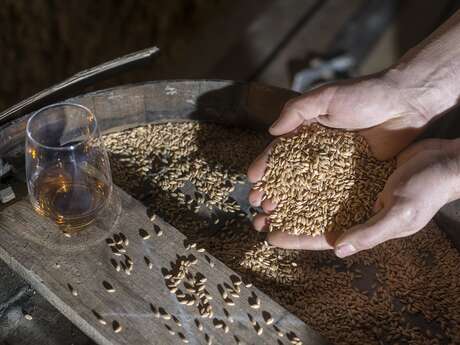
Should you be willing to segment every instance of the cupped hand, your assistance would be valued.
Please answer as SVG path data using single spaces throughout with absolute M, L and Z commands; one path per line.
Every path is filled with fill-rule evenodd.
M 413 141 L 424 128 L 433 114 L 427 114 L 424 108 L 416 97 L 408 97 L 411 93 L 403 89 L 404 83 L 399 82 L 385 74 L 381 74 L 359 79 L 345 81 L 322 86 L 288 102 L 284 107 L 279 118 L 270 129 L 270 133 L 275 136 L 291 135 L 300 126 L 314 122 L 318 122 L 329 127 L 357 130 L 366 138 L 375 157 L 379 159 L 387 159 L 393 157 Z M 263 177 L 266 167 L 267 160 L 275 139 L 251 165 L 248 170 L 248 178 L 252 183 L 256 183 Z M 262 204 L 263 191 L 257 190 L 252 190 L 249 195 L 249 200 L 252 205 L 257 207 L 262 205 L 265 211 L 269 210 L 274 207 L 268 200 Z M 262 229 L 267 215 L 261 214 L 255 218 L 254 225 L 256 229 Z
M 408 236 L 422 229 L 443 205 L 460 197 L 460 140 L 450 140 L 430 139 L 414 144 L 398 156 L 398 167 L 389 178 L 374 207 L 375 215 L 365 223 L 355 226 L 342 234 L 332 233 L 322 236 L 313 237 L 307 236 L 296 236 L 281 232 L 269 233 L 267 240 L 273 245 L 285 248 L 317 250 L 324 249 L 334 249 L 337 256 L 345 257 L 363 250 L 369 249 L 388 240 Z

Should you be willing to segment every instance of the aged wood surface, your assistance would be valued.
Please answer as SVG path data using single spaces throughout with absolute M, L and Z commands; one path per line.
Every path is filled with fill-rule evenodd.
M 217 286 L 232 285 L 231 275 L 237 275 L 209 254 L 200 252 L 195 248 L 187 250 L 184 246 L 184 236 L 177 230 L 157 217 L 154 221 L 155 228 L 142 205 L 122 191 L 117 190 L 121 200 L 122 210 L 116 225 L 110 229 L 97 225 L 92 226 L 80 234 L 70 238 L 64 236 L 54 224 L 36 214 L 26 199 L 21 200 L 1 211 L 0 232 L 0 257 L 27 280 L 60 311 L 97 342 L 101 344 L 177 344 L 182 342 L 177 333 L 182 332 L 191 344 L 205 344 L 204 333 L 209 334 L 215 344 L 235 344 L 235 336 L 248 344 L 277 344 L 278 335 L 273 326 L 265 324 L 261 311 L 269 311 L 275 323 L 284 333 L 293 332 L 306 344 L 321 344 L 326 343 L 305 324 L 254 287 L 246 288 L 243 284 L 239 298 L 233 298 L 234 306 L 225 306 Z M 199 260 L 189 269 L 192 274 L 200 273 L 207 278 L 206 288 L 214 298 L 210 302 L 213 306 L 214 315 L 212 319 L 200 318 L 196 305 L 188 306 L 178 303 L 175 295 L 168 290 L 164 279 L 165 270 L 170 270 L 180 256 L 192 255 Z M 129 240 L 126 250 L 134 265 L 131 275 L 116 271 L 110 260 L 122 261 L 124 256 L 115 256 L 106 242 L 106 238 L 121 231 Z M 174 321 L 155 317 L 149 303 L 158 308 L 162 307 L 181 322 L 179 327 Z M 260 309 L 249 308 L 249 299 L 253 292 L 261 299 Z M 227 333 L 214 327 L 215 320 L 223 320 L 231 330 Z M 248 312 L 264 330 L 259 336 L 248 318 Z M 116 334 L 113 329 L 113 321 L 119 322 L 123 330 Z M 151 236 L 144 240 L 138 231 L 143 227 Z M 204 331 L 199 331 L 194 322 L 195 317 L 204 325 Z M 224 306 L 235 322 L 230 322 L 223 312 Z M 148 257 L 153 265 L 150 270 L 143 257 Z M 104 326 L 97 320 L 98 314 L 108 323 Z M 171 335 L 165 325 L 166 324 L 177 334 Z M 205 255 L 215 263 L 213 268 Z M 160 228 L 164 232 L 161 236 L 157 233 Z M 113 287 L 114 292 L 109 292 L 107 288 Z M 187 292 L 182 285 L 178 287 Z
M 264 68 L 256 78 L 256 80 L 276 86 L 280 87 L 289 88 L 292 81 L 292 77 L 291 66 L 293 62 L 305 61 L 309 54 L 314 53 L 327 53 L 326 50 L 331 48 L 331 43 L 343 25 L 364 2 L 366 0 L 336 0 L 332 1 L 326 1 L 319 11 L 306 23 L 278 53 L 274 59 Z
M 233 80 L 250 80 L 261 69 L 275 57 L 280 49 L 287 43 L 288 43 L 298 30 L 308 22 L 311 18 L 317 14 L 321 7 L 326 2 L 315 0 L 275 0 L 277 1 L 266 2 L 266 8 L 263 8 L 243 34 L 239 36 L 239 40 L 229 47 L 228 53 L 212 67 L 208 75 L 219 78 L 229 78 Z
M 276 118 L 285 102 L 298 94 L 292 91 L 255 83 L 246 83 L 218 80 L 184 80 L 182 81 L 161 81 L 121 86 L 114 88 L 86 94 L 69 100 L 82 104 L 95 111 L 101 130 L 105 133 L 133 127 L 153 122 L 170 121 L 180 121 L 194 119 L 204 121 L 210 121 L 230 125 L 247 127 L 265 130 Z M 29 114 L 16 120 L 0 127 L 0 155 L 7 155 L 12 152 L 23 147 L 25 127 Z

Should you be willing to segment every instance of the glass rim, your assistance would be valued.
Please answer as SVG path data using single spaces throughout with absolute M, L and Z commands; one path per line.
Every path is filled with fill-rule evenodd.
M 97 120 L 93 112 L 88 108 L 80 104 L 69 102 L 59 102 L 41 108 L 36 111 L 31 115 L 27 121 L 26 128 L 26 132 L 27 138 L 33 142 L 36 145 L 43 148 L 51 150 L 69 151 L 73 150 L 82 144 L 87 143 L 90 139 L 95 137 L 95 133 L 98 127 L 97 124 Z M 92 129 L 87 139 L 83 140 L 77 144 L 66 147 L 49 146 L 41 143 L 34 138 L 31 133 L 30 128 L 31 123 L 34 118 L 42 112 L 52 108 L 62 107 L 64 106 L 77 107 L 92 115 L 95 124 Z

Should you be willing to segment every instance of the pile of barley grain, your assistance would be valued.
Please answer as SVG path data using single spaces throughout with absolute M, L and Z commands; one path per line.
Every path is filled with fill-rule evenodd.
M 148 126 L 106 136 L 105 141 L 110 153 L 115 183 L 134 194 L 163 218 L 242 276 L 246 281 L 254 281 L 255 285 L 335 344 L 460 344 L 460 255 L 434 223 L 412 237 L 389 242 L 341 261 L 331 252 L 290 251 L 271 247 L 264 240 L 264 235 L 253 231 L 247 217 L 242 216 L 240 209 L 229 196 L 243 186 L 239 182 L 251 161 L 262 151 L 270 138 L 259 133 L 207 124 L 183 123 Z M 193 168 L 196 160 L 199 168 Z M 198 205 L 201 213 L 195 213 Z M 207 218 L 212 211 L 211 221 Z
M 285 231 L 296 235 L 303 234 L 315 236 L 331 230 L 345 230 L 356 224 L 366 221 L 372 214 L 372 209 L 378 194 L 383 188 L 387 179 L 396 166 L 394 160 L 380 162 L 373 156 L 364 138 L 356 133 L 323 127 L 318 124 L 303 127 L 295 136 L 283 138 L 274 146 L 268 160 L 267 169 L 263 178 L 255 187 L 264 190 L 266 197 L 272 200 L 278 207 L 269 216 L 269 231 Z

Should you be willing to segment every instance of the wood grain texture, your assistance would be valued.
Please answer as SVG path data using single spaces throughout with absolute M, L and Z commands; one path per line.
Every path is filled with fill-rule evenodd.
M 104 133 L 113 132 L 153 122 L 157 122 L 193 120 L 210 121 L 228 125 L 239 126 L 265 130 L 277 117 L 284 103 L 299 93 L 287 90 L 256 83 L 244 83 L 221 80 L 184 80 L 180 81 L 165 81 L 149 82 L 131 85 L 126 85 L 90 93 L 67 100 L 84 105 L 95 112 L 100 129 Z M 19 119 L 0 126 L 0 155 L 8 155 L 23 148 L 26 122 L 30 114 L 26 114 Z
M 314 53 L 326 53 L 327 49 L 331 49 L 331 43 L 338 33 L 342 26 L 359 7 L 365 0 L 335 0 L 333 1 L 327 1 L 321 8 L 292 38 L 257 77 L 256 80 L 272 85 L 280 87 L 289 88 L 292 80 L 291 64 L 296 61 L 305 61 L 309 54 Z
M 195 248 L 187 251 L 184 247 L 184 236 L 177 230 L 157 217 L 154 222 L 164 231 L 162 236 L 157 235 L 143 205 L 121 191 L 116 189 L 121 201 L 122 209 L 115 226 L 109 230 L 103 226 L 93 225 L 77 236 L 67 238 L 48 220 L 37 215 L 32 209 L 28 201 L 23 199 L 4 209 L 0 217 L 0 257 L 11 267 L 28 281 L 47 299 L 82 330 L 100 344 L 177 344 L 182 342 L 178 336 L 169 334 L 164 324 L 168 324 L 173 330 L 182 332 L 192 344 L 204 344 L 204 333 L 199 331 L 194 323 L 194 318 L 199 318 L 205 330 L 214 340 L 215 344 L 235 344 L 234 334 L 246 343 L 261 344 L 276 344 L 277 335 L 272 326 L 267 326 L 262 319 L 262 310 L 268 311 L 272 316 L 276 325 L 285 332 L 293 331 L 306 344 L 325 344 L 323 340 L 306 325 L 257 289 L 242 287 L 240 298 L 234 298 L 235 306 L 225 306 L 217 288 L 217 284 L 231 284 L 230 275 L 236 274 L 208 253 L 198 253 Z M 193 254 L 199 261 L 191 267 L 191 273 L 199 272 L 208 278 L 206 288 L 214 298 L 211 302 L 215 318 L 224 320 L 231 330 L 227 334 L 213 326 L 211 319 L 200 318 L 196 306 L 186 306 L 178 303 L 176 297 L 166 287 L 162 270 L 169 269 L 177 260 L 177 256 Z M 127 252 L 134 262 L 134 268 L 131 275 L 116 271 L 109 260 L 121 258 L 114 255 L 105 241 L 112 233 L 123 232 L 129 240 Z M 173 321 L 155 318 L 148 303 L 163 308 L 180 320 L 182 327 L 178 327 Z M 261 299 L 261 309 L 255 310 L 249 307 L 248 299 L 253 292 Z M 249 312 L 264 329 L 263 335 L 258 335 L 248 319 Z M 111 323 L 116 319 L 124 329 L 120 333 L 114 333 Z M 152 235 L 146 240 L 141 238 L 138 231 L 142 227 Z M 102 281 L 108 281 L 116 290 L 112 293 L 107 292 Z M 224 306 L 234 319 L 234 323 L 228 322 L 223 312 Z M 150 270 L 144 262 L 144 256 L 149 256 L 154 267 Z M 106 321 L 107 325 L 100 324 L 92 311 L 101 315 Z M 215 264 L 212 269 L 204 255 L 208 255 Z M 77 296 L 71 293 L 77 291 Z
M 239 37 L 238 41 L 231 45 L 227 54 L 213 66 L 210 75 L 220 78 L 230 78 L 234 80 L 249 80 L 267 63 L 276 55 L 278 50 L 282 48 L 284 44 L 288 43 L 297 30 L 308 22 L 311 16 L 313 16 L 324 1 L 318 0 L 277 0 L 275 1 L 266 2 L 266 6 Z

